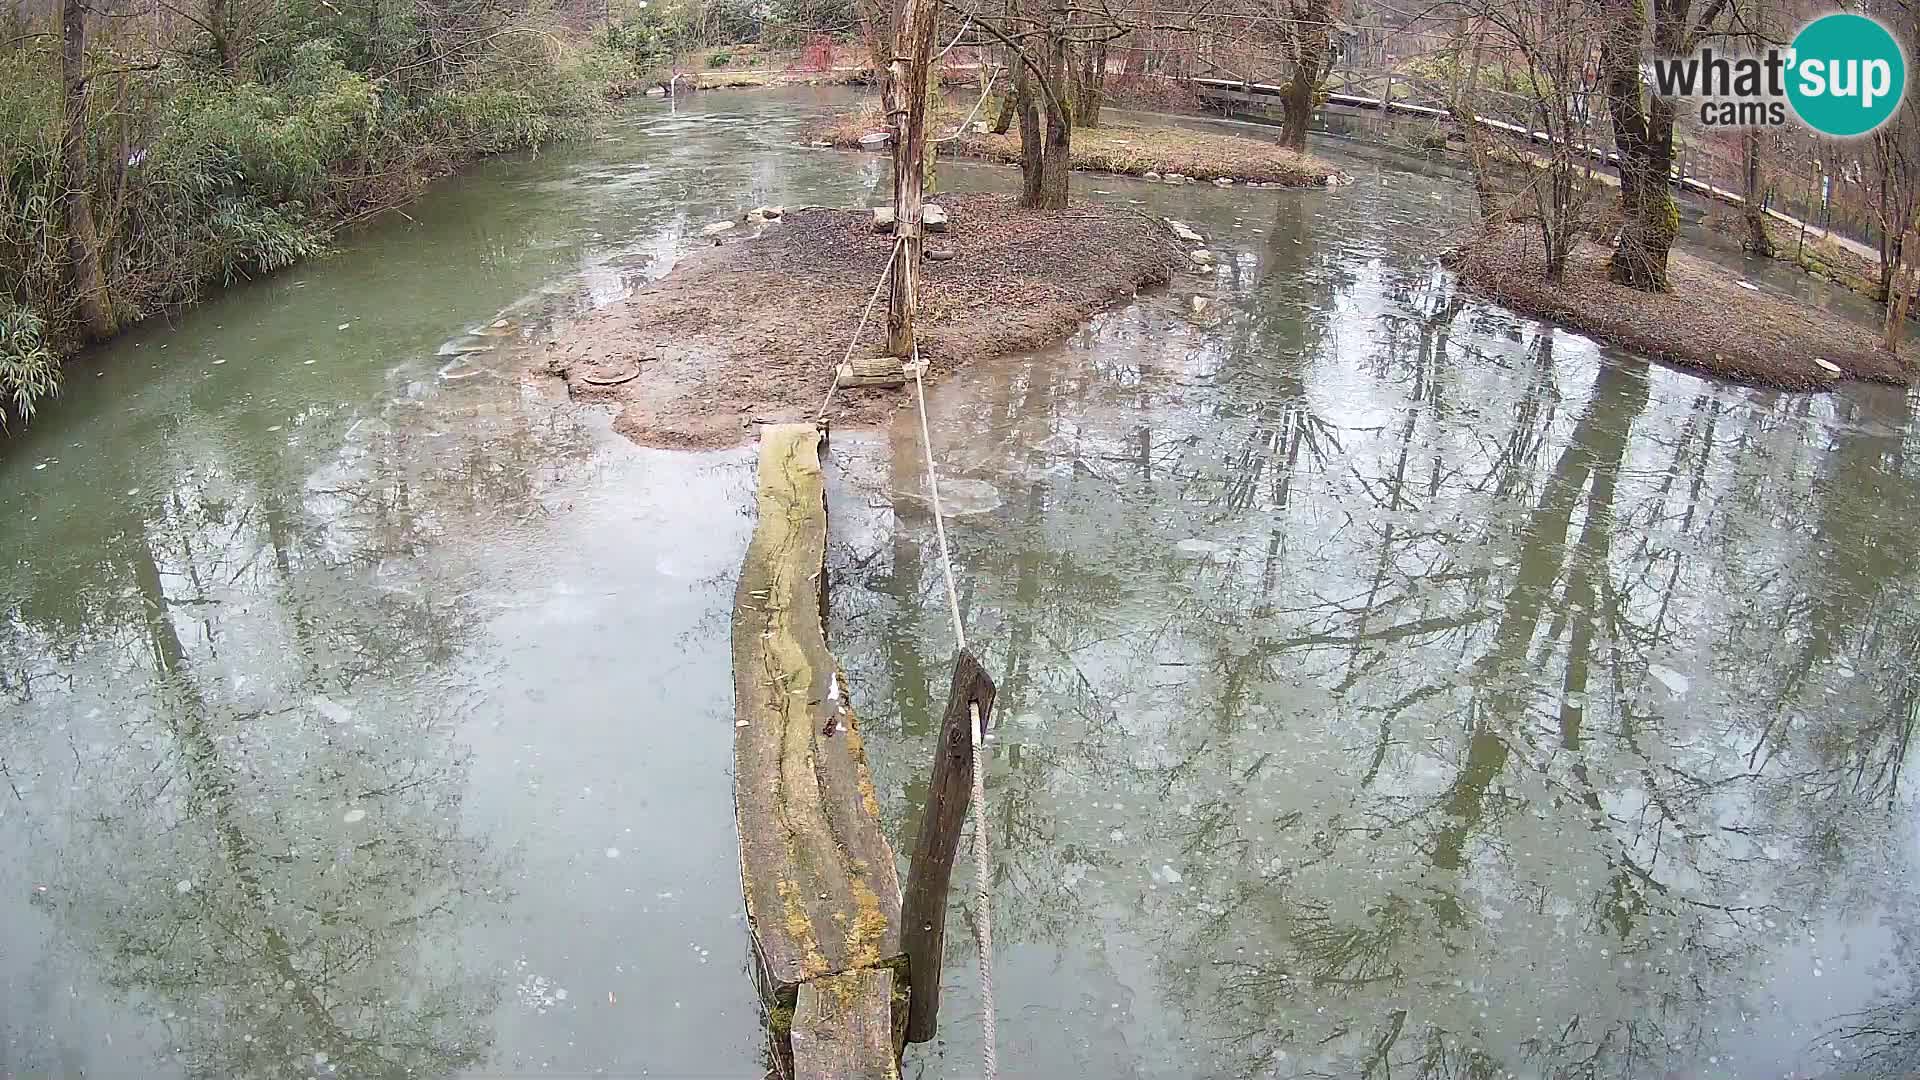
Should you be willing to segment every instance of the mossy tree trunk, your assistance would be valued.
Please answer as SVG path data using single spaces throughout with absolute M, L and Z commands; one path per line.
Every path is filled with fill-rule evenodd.
M 1282 99 L 1284 116 L 1280 141 L 1287 148 L 1304 151 L 1318 88 L 1328 69 L 1333 21 L 1338 18 L 1338 0 L 1308 0 L 1290 27 L 1289 42 L 1294 64 Z
M 67 251 L 71 289 L 81 330 L 89 339 L 100 340 L 113 336 L 118 329 L 102 267 L 101 243 L 93 209 L 93 181 L 89 148 L 87 79 L 85 71 L 87 5 L 81 0 L 62 0 L 62 79 L 63 99 L 62 166 L 68 234 Z
M 1678 233 L 1678 208 L 1670 192 L 1673 151 L 1674 110 L 1672 100 L 1646 94 L 1642 72 L 1648 28 L 1647 0 L 1605 0 L 1606 30 L 1601 37 L 1600 77 L 1605 90 L 1619 162 L 1623 222 L 1609 266 L 1609 276 L 1615 282 L 1648 291 L 1668 291 L 1668 257 Z M 1660 55 L 1688 55 L 1698 46 L 1710 27 L 1729 10 L 1728 0 L 1708 0 L 1696 23 L 1691 0 L 1654 0 L 1653 53 Z

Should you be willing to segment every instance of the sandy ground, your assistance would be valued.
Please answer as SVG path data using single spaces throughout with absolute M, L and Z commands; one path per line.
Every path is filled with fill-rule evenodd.
M 1898 358 L 1879 348 L 1878 335 L 1761 286 L 1758 290 L 1741 287 L 1738 276 L 1715 264 L 1675 249 L 1669 257 L 1670 293 L 1650 295 L 1607 280 L 1608 248 L 1582 240 L 1570 257 L 1563 284 L 1556 287 L 1544 283 L 1544 251 L 1533 225 L 1513 225 L 1469 239 L 1449 259 L 1466 284 L 1512 307 L 1645 354 L 1664 363 L 1741 382 L 1795 390 L 1827 389 L 1840 378 L 1817 364 L 1816 357 L 1840 368 L 1846 377 L 1905 386 L 1920 369 L 1920 358 L 1909 345 Z
M 582 318 L 544 348 L 544 369 L 563 378 L 575 399 L 604 401 L 618 408 L 615 429 L 647 446 L 726 447 L 750 436 L 754 423 L 811 418 L 819 408 L 888 259 L 892 237 L 872 232 L 870 211 L 806 208 L 760 230 L 696 253 L 655 284 L 622 302 Z M 1139 288 L 1166 282 L 1183 259 L 1178 244 L 1160 221 L 1124 208 L 1080 206 L 1057 212 L 1022 211 L 1009 196 L 960 194 L 937 199 L 950 218 L 949 231 L 928 236 L 928 248 L 952 251 L 950 261 L 922 261 L 920 349 L 936 377 L 970 360 L 1040 347 L 1064 338 L 1095 313 L 1131 298 Z M 839 425 L 877 424 L 910 397 L 910 390 L 841 389 L 828 416 Z M 885 344 L 885 296 L 880 297 L 854 355 L 879 355 Z

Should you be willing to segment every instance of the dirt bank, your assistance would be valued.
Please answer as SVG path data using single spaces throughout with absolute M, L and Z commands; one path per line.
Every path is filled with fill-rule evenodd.
M 796 209 L 754 235 L 741 224 L 720 247 L 699 250 L 660 281 L 626 300 L 580 319 L 545 347 L 545 370 L 564 378 L 576 399 L 605 401 L 619 409 L 615 429 L 648 446 L 711 447 L 735 444 L 750 435 L 754 421 L 810 418 L 818 407 L 888 260 L 892 237 L 872 232 L 870 210 Z M 937 200 L 950 217 L 949 231 L 929 236 L 928 247 L 953 252 L 950 261 L 923 261 L 920 346 L 935 376 L 978 358 L 1041 347 L 1065 337 L 1095 313 L 1131 298 L 1140 287 L 1166 282 L 1181 261 L 1180 247 L 1160 222 L 1124 208 L 1083 206 L 1052 213 L 1022 210 L 1004 195 L 946 195 Z M 842 389 L 830 414 L 837 424 L 879 423 L 908 398 L 900 390 Z M 880 298 L 855 355 L 879 355 L 885 345 L 885 297 Z
M 1097 128 L 1076 128 L 1071 135 L 1073 169 L 1139 176 L 1155 173 L 1163 177 L 1177 174 L 1195 180 L 1210 181 L 1220 178 L 1293 187 L 1320 186 L 1339 172 L 1326 162 L 1282 148 L 1274 141 L 1174 126 L 1143 126 L 1110 119 Z M 969 113 L 943 106 L 932 129 L 940 139 L 940 156 L 1018 163 L 1021 143 L 1015 131 L 1005 135 L 981 134 L 963 126 Z M 836 114 L 807 133 L 806 139 L 844 149 L 859 149 L 861 136 L 888 129 L 877 102 Z
M 1532 226 L 1514 225 L 1475 235 L 1450 254 L 1449 261 L 1468 285 L 1519 311 L 1545 318 L 1668 364 L 1745 383 L 1797 390 L 1829 388 L 1842 377 L 1820 366 L 1816 357 L 1838 367 L 1846 377 L 1898 385 L 1910 384 L 1920 358 L 1909 348 L 1897 358 L 1879 348 L 1877 334 L 1766 288 L 1749 289 L 1724 268 L 1675 249 L 1669 258 L 1671 293 L 1649 294 L 1612 283 L 1606 276 L 1607 248 L 1583 240 L 1571 255 L 1562 285 L 1550 286 L 1544 282 L 1545 257 L 1539 238 Z

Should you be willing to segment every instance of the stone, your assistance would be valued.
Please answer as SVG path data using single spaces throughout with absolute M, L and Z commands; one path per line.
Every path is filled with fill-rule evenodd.
M 1184 242 L 1192 244 L 1200 244 L 1205 242 L 1202 235 L 1184 223 L 1167 217 L 1166 223 L 1177 238 Z
M 1213 180 L 1214 185 L 1221 188 L 1233 186 L 1235 182 L 1233 178 L 1229 177 L 1220 177 Z
M 976 121 L 971 126 L 971 131 L 976 134 L 987 134 L 989 131 L 989 126 L 987 122 L 983 121 Z
M 1211 251 L 1204 249 L 1199 249 L 1190 253 L 1189 258 L 1199 268 L 1210 268 L 1217 262 L 1216 257 Z
M 923 256 L 926 260 L 934 262 L 947 262 L 955 258 L 956 254 L 955 250 L 942 248 L 943 249 L 924 249 Z
M 1165 181 L 1172 184 L 1178 184 L 1185 183 L 1187 179 L 1183 174 L 1175 173 L 1169 173 L 1165 175 Z
M 891 135 L 886 132 L 873 132 L 860 137 L 859 142 L 861 148 L 867 150 L 878 150 L 887 146 L 891 141 Z
M 922 207 L 922 223 L 927 232 L 934 233 L 946 232 L 948 221 L 946 213 L 943 208 L 936 204 L 928 203 Z
M 890 231 L 893 227 L 894 221 L 894 213 L 891 207 L 874 207 L 873 212 L 873 231 L 877 233 Z
M 710 237 L 718 236 L 731 230 L 735 227 L 735 223 L 731 221 L 713 222 L 703 227 L 702 235 Z
M 1819 357 L 1813 357 L 1813 362 L 1830 375 L 1835 376 L 1843 374 L 1842 369 L 1838 366 L 1823 358 Z
M 1324 182 L 1324 186 L 1330 189 L 1338 187 L 1340 182 L 1338 177 L 1333 175 L 1329 175 Z
M 769 219 L 778 219 L 784 216 L 784 206 L 764 206 L 756 208 L 756 212 Z
M 667 92 L 665 88 L 660 86 L 648 87 L 644 94 L 649 97 L 657 97 L 666 96 Z
M 1143 178 L 1150 181 L 1157 181 L 1162 179 L 1161 173 L 1154 171 L 1148 171 L 1143 174 Z

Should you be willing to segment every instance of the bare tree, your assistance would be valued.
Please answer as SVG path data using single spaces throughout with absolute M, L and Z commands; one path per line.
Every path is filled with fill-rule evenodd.
M 1653 0 L 1651 28 L 1646 0 L 1602 0 L 1599 73 L 1605 87 L 1617 153 L 1623 220 L 1610 264 L 1610 277 L 1616 282 L 1649 291 L 1668 291 L 1668 255 L 1678 234 L 1678 209 L 1669 187 L 1674 155 L 1674 101 L 1647 93 L 1642 68 L 1649 30 L 1655 55 L 1690 54 L 1732 12 L 1731 0 L 1708 0 L 1696 14 L 1693 0 Z

